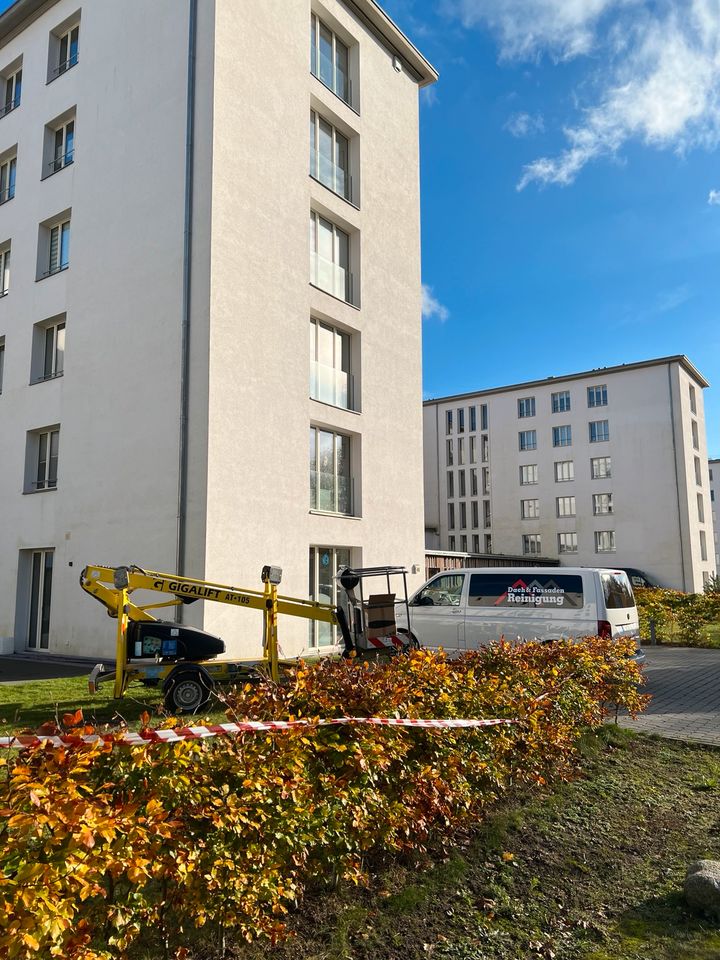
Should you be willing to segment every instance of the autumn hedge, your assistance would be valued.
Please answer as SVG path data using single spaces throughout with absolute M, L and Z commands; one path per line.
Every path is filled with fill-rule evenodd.
M 252 719 L 320 718 L 346 715 L 433 718 L 507 717 L 517 724 L 478 730 L 428 730 L 375 727 L 312 727 L 293 731 L 134 748 L 110 744 L 60 748 L 47 745 L 2 757 L 6 775 L 0 812 L 0 957 L 17 958 L 61 957 L 65 960 L 103 960 L 126 957 L 140 943 L 168 956 L 185 942 L 187 931 L 208 924 L 208 930 L 247 938 L 283 936 L 285 916 L 310 888 L 337 882 L 363 883 L 369 872 L 389 857 L 422 855 L 430 845 L 450 841 L 454 829 L 479 821 L 488 807 L 509 790 L 537 788 L 552 780 L 571 776 L 577 763 L 577 743 L 583 731 L 602 722 L 606 705 L 614 702 L 633 712 L 643 707 L 638 670 L 628 657 L 632 646 L 594 639 L 579 643 L 499 645 L 450 661 L 441 654 L 419 651 L 380 666 L 332 661 L 299 665 L 286 685 L 248 687 L 228 697 L 229 716 Z
M 650 621 L 654 622 L 656 639 L 660 642 L 675 643 L 691 646 L 705 646 L 705 629 L 708 625 L 720 624 L 720 593 L 714 592 L 688 594 L 675 590 L 660 588 L 633 588 L 639 614 L 641 635 L 645 639 L 650 639 Z

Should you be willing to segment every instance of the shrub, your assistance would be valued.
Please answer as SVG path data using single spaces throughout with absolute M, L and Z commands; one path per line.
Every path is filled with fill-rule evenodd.
M 641 635 L 646 639 L 650 639 L 650 621 L 655 620 L 655 636 L 661 642 L 673 642 L 691 646 L 701 646 L 705 644 L 705 629 L 708 625 L 720 623 L 720 594 L 711 591 L 701 594 L 686 594 L 679 591 L 659 588 L 644 589 L 636 587 L 634 591 L 639 614 Z
M 209 924 L 247 938 L 282 936 L 284 915 L 308 886 L 342 881 L 362 884 L 371 866 L 390 855 L 423 855 L 430 841 L 450 840 L 453 829 L 479 821 L 488 805 L 509 789 L 536 786 L 573 774 L 582 729 L 602 723 L 605 703 L 615 702 L 633 712 L 643 708 L 638 669 L 628 658 L 633 645 L 592 638 L 582 643 L 499 645 L 451 661 L 441 654 L 419 651 L 382 665 L 332 661 L 297 665 L 286 685 L 248 686 L 228 697 L 229 715 L 255 720 L 355 716 L 406 716 L 418 718 L 498 717 L 516 720 L 514 725 L 481 729 L 427 730 L 364 726 L 311 726 L 276 734 L 248 733 L 236 737 L 129 748 L 101 742 L 71 747 L 36 746 L 1 761 L 7 774 L 0 845 L 0 955 L 7 958 L 58 957 L 73 960 L 123 958 L 135 942 L 159 943 L 166 954 L 188 928 Z

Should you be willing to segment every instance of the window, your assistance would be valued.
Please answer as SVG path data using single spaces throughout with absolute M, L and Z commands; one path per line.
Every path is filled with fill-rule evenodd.
M 526 534 L 522 536 L 522 551 L 524 555 L 539 555 L 541 552 L 541 538 L 539 534 Z
M 352 200 L 351 181 L 349 170 L 349 143 L 347 138 L 337 131 L 335 127 L 313 110 L 310 110 L 310 175 L 338 195 L 348 200 Z
M 487 404 L 482 404 L 480 408 L 481 414 L 481 430 L 488 430 L 488 408 Z
M 74 14 L 71 18 L 55 29 L 50 36 L 48 70 L 48 83 L 66 72 L 78 63 L 79 55 L 79 31 L 78 14 Z
M 591 458 L 591 479 L 600 479 L 611 478 L 612 472 L 611 457 L 598 457 L 594 458 Z
M 22 69 L 11 67 L 6 70 L 2 75 L 5 85 L 5 98 L 3 107 L 0 110 L 0 116 L 4 116 L 11 112 L 19 106 L 21 101 L 22 85 Z
M 551 399 L 552 413 L 565 412 L 570 411 L 571 407 L 570 395 L 569 391 L 552 392 Z
M 452 531 L 455 527 L 455 507 L 453 503 L 448 503 L 448 529 Z
M 570 460 L 566 461 L 556 461 L 554 465 L 555 481 L 558 482 L 574 481 L 574 461 Z
M 447 496 L 450 498 L 454 497 L 454 475 L 452 471 L 447 471 Z
M 467 535 L 462 534 L 460 538 L 460 546 L 461 552 L 467 553 L 468 542 Z
M 351 470 L 351 438 L 315 427 L 311 427 L 309 456 L 310 472 L 310 509 L 319 511 L 349 515 L 353 513 Z
M 456 540 L 455 536 L 449 536 L 448 541 L 448 545 L 449 543 L 448 549 L 452 552 L 454 552 L 456 548 Z
M 592 408 L 607 405 L 607 386 L 603 384 L 604 385 L 593 386 L 587 388 L 588 407 Z
M 483 500 L 483 524 L 486 528 L 491 526 L 491 515 L 490 500 Z
M 25 492 L 53 489 L 57 487 L 59 440 L 59 427 L 55 427 L 27 433 L 26 475 Z
M 54 130 L 53 139 L 53 156 L 48 164 L 47 175 L 58 172 L 74 162 L 74 152 L 75 122 L 73 118 Z
M 593 494 L 592 499 L 594 515 L 603 515 L 613 513 L 613 504 L 612 493 L 602 493 L 598 494 Z
M 465 529 L 467 526 L 467 513 L 466 502 L 461 501 L 459 505 L 459 513 L 460 523 L 459 525 L 461 529 Z
M 476 431 L 477 427 L 477 423 L 476 406 L 469 406 L 469 420 L 470 424 L 469 428 L 471 432 Z
M 4 297 L 8 294 L 10 286 L 10 270 L 11 242 L 8 241 L 0 247 L 0 297 Z
M 457 445 L 457 459 L 458 465 L 463 465 L 465 461 L 464 460 L 464 438 L 458 438 Z
M 470 471 L 470 496 L 477 496 L 478 492 L 478 474 L 476 468 L 472 468 Z
M 449 434 L 453 432 L 453 410 L 446 410 L 446 433 Z
M 520 468 L 520 484 L 523 485 L 538 484 L 538 468 L 537 464 L 521 465 Z
M 598 553 L 615 552 L 615 531 L 595 531 L 594 535 L 595 543 L 595 552 Z
M 484 534 L 485 554 L 492 554 L 492 534 Z
M 489 458 L 489 439 L 487 435 L 481 435 L 481 462 L 488 462 Z M 536 432 L 532 431 L 533 435 Z
M 65 333 L 66 322 L 64 314 L 56 318 L 36 325 L 33 332 L 32 356 L 31 361 L 31 382 L 35 383 L 63 375 L 64 369 Z
M 695 450 L 699 450 L 699 439 L 698 426 L 696 421 L 692 419 L 691 424 L 692 443 Z
M 479 506 L 478 501 L 471 501 L 471 511 L 472 527 L 476 529 L 479 527 Z
M 535 430 L 519 431 L 519 448 L 521 451 L 530 450 L 535 450 L 537 446 L 537 436 Z
M 710 498 L 711 502 L 715 503 L 715 492 L 712 488 L 710 491 Z M 0 393 L 1 391 L 1 377 L 2 369 L 1 371 L 2 356 L 0 352 Z M 4 348 L 0 345 L 0 351 Z
M 351 87 L 349 75 L 349 53 L 348 48 L 314 13 L 311 17 L 311 73 L 335 94 L 349 105 L 351 101 Z
M 606 419 L 599 421 L 594 421 L 589 423 L 589 439 L 591 443 L 598 442 L 609 441 L 609 423 Z
M 702 476 L 700 459 L 698 457 L 694 457 L 694 468 L 696 484 L 699 486 L 702 486 Z
M 521 502 L 521 519 L 534 519 L 539 517 L 539 499 L 523 499 Z
M 708 557 L 707 552 L 706 536 L 704 531 L 701 530 L 699 533 L 700 545 L 701 561 L 707 561 Z
M 0 394 L 2 394 L 4 374 L 5 341 L 4 337 L 0 337 Z
M 352 276 L 349 269 L 350 240 L 349 235 L 329 221 L 313 211 L 310 215 L 311 284 L 347 302 L 353 303 Z
M 689 394 L 690 408 L 692 413 L 695 414 L 697 413 L 696 397 L 696 393 L 695 389 L 693 385 L 689 385 Z
M 571 517 L 576 515 L 576 500 L 575 496 L 566 496 L 556 498 L 556 514 L 558 518 L 565 517 Z
M 413 603 L 414 606 L 433 607 L 460 606 L 461 599 L 464 583 L 464 574 L 448 573 L 431 580 L 417 595 Z
M 17 159 L 15 154 L 0 162 L 0 205 L 14 198 L 15 194 L 16 178 L 16 171 Z
M 341 408 L 354 410 L 354 381 L 351 372 L 351 336 L 324 322 L 311 318 L 310 325 L 310 398 Z
M 459 492 L 458 496 L 462 498 L 466 496 L 466 481 L 465 470 L 461 470 L 458 472 L 459 486 Z
M 480 540 L 479 535 L 476 534 L 472 536 L 472 551 L 475 555 L 480 553 Z
M 578 549 L 577 542 L 577 533 L 574 532 L 558 533 L 558 554 L 569 553 L 577 553 Z
M 27 642 L 28 649 L 49 649 L 51 595 L 52 591 L 53 550 L 31 551 L 30 562 L 30 579 Z
M 460 408 L 457 411 L 457 428 L 458 432 L 464 432 L 465 428 L 465 413 L 464 409 Z
M 476 436 L 473 435 L 469 437 L 469 463 L 476 463 L 477 459 L 476 446 Z
M 349 548 L 315 546 L 309 548 L 309 596 L 311 600 L 336 606 L 338 601 L 336 574 L 339 568 L 351 565 L 351 552 Z M 329 623 L 309 621 L 309 642 L 311 647 L 326 647 L 341 643 L 338 627 Z
M 482 471 L 482 491 L 483 495 L 490 495 L 490 473 L 489 468 L 483 466 Z
M 518 417 L 522 418 L 535 416 L 535 397 L 524 398 L 518 399 Z
M 70 231 L 70 212 L 68 211 L 40 225 L 38 248 L 38 268 L 37 279 L 43 279 L 69 268 Z
M 572 433 L 570 425 L 562 425 L 564 426 L 553 427 L 552 430 L 553 446 L 556 447 L 568 446 L 572 444 Z
M 702 494 L 698 492 L 697 497 L 697 502 L 698 520 L 701 524 L 705 522 L 704 505 L 704 500 Z
M 446 442 L 446 462 L 447 466 L 452 466 L 454 462 L 453 449 L 453 440 L 449 438 Z

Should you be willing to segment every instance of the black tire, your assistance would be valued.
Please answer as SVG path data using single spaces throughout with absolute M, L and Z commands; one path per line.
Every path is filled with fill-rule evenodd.
M 173 675 L 170 683 L 165 693 L 165 708 L 171 713 L 195 713 L 204 707 L 210 698 L 212 687 L 212 681 L 203 671 L 188 669 Z

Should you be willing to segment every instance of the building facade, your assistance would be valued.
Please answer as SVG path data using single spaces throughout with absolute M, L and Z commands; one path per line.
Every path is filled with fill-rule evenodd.
M 715 568 L 716 574 L 720 572 L 720 507 L 717 505 L 720 504 L 720 460 L 711 460 L 709 462 L 709 485 L 710 489 L 709 493 L 714 535 L 714 540 L 713 549 L 715 561 Z
M 331 599 L 337 564 L 403 563 L 422 581 L 422 469 L 418 89 L 437 78 L 431 66 L 372 0 L 271 0 L 246 5 L 226 0 L 19 0 L 0 17 L 0 423 L 4 466 L 0 474 L 0 638 L 11 638 L 15 650 L 84 655 L 113 654 L 113 630 L 101 610 L 78 589 L 78 574 L 87 563 L 129 564 L 257 588 L 263 563 L 282 565 L 284 595 Z M 199 603 L 183 610 L 185 620 L 221 635 L 236 656 L 259 653 L 260 624 L 250 612 Z M 334 636 L 288 622 L 280 637 L 286 655 L 333 643 Z M 397 436 L 397 410 L 407 427 Z
M 432 400 L 424 402 L 424 455 L 426 548 L 476 553 L 500 553 L 550 557 L 565 565 L 636 567 L 662 585 L 698 592 L 715 569 L 703 393 L 708 384 L 685 356 L 675 356 Z

